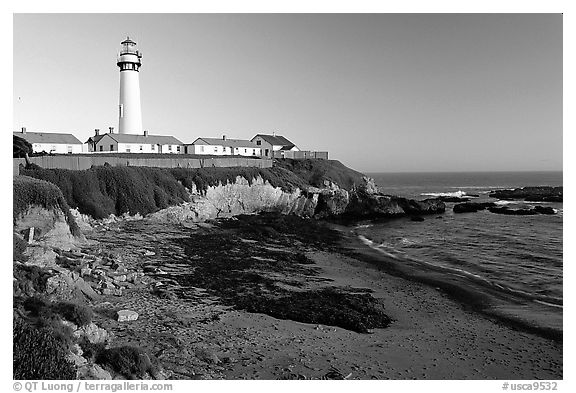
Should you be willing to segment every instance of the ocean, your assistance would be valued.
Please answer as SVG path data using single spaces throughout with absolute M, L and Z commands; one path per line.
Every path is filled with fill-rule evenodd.
M 380 221 L 360 222 L 354 229 L 354 234 L 365 244 L 378 252 L 382 257 L 382 262 L 424 271 L 431 268 L 444 275 L 457 277 L 469 291 L 491 292 L 495 314 L 545 329 L 562 330 L 563 284 L 563 203 L 538 203 L 556 209 L 557 215 L 514 216 L 494 214 L 486 210 L 473 213 L 454 214 L 452 210 L 454 203 L 448 203 L 444 215 L 427 216 L 423 222 L 415 222 L 405 218 Z M 562 186 L 562 172 L 509 172 L 479 173 L 369 173 L 383 193 L 417 199 L 424 199 L 442 195 L 463 197 L 472 196 L 472 201 L 491 201 L 514 208 L 536 206 L 534 202 L 514 201 L 498 201 L 488 196 L 489 191 L 497 189 L 510 189 L 526 186 Z

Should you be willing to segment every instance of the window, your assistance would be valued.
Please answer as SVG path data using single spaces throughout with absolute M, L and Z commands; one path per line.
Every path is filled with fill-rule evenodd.
M 99 147 L 99 151 L 103 152 L 101 151 L 103 151 L 103 147 L 101 144 Z
M 143 146 L 141 144 L 139 147 L 140 152 L 141 151 L 143 150 Z
M 204 152 L 204 146 L 200 146 L 200 152 Z
M 172 151 L 172 145 L 168 145 L 168 150 L 171 151 Z
M 214 147 L 214 152 L 218 152 L 218 147 Z
M 68 154 L 72 154 L 73 148 L 71 145 L 68 145 L 67 148 Z
M 261 140 L 257 140 L 256 143 L 256 145 L 260 146 L 261 144 Z
M 126 148 L 126 152 L 129 153 L 131 152 L 131 150 L 128 146 L 128 148 Z
M 247 153 L 247 149 L 244 149 L 244 153 Z
M 256 155 L 256 149 L 253 149 L 253 155 Z
M 110 146 L 110 151 L 114 151 L 114 146 L 112 143 Z
M 179 154 L 181 150 L 181 149 L 180 145 L 179 147 L 178 145 L 176 149 Z
M 151 146 L 151 150 L 154 151 L 155 151 L 155 146 L 153 143 Z

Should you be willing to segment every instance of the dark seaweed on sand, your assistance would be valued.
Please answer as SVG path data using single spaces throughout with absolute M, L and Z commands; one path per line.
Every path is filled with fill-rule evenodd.
M 265 214 L 256 216 L 240 216 L 236 219 L 220 222 L 218 229 L 208 233 L 194 234 L 184 241 L 185 252 L 190 258 L 190 274 L 169 276 L 183 285 L 204 288 L 221 299 L 223 303 L 246 311 L 266 314 L 278 318 L 313 324 L 331 325 L 362 333 L 374 328 L 384 328 L 392 321 L 385 313 L 379 301 L 369 294 L 340 288 L 302 289 L 304 283 L 317 281 L 318 271 L 304 252 L 293 253 L 296 243 L 304 250 L 326 248 L 338 239 L 338 234 L 320 224 L 292 216 L 284 216 L 277 214 Z

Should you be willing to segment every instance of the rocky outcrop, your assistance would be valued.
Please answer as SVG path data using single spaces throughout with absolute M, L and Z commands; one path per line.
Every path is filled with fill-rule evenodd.
M 510 209 L 507 207 L 491 207 L 487 209 L 493 213 L 507 215 L 526 215 L 549 214 L 556 214 L 556 212 L 553 208 L 549 207 L 542 207 L 538 206 L 531 209 Z
M 14 223 L 13 228 L 15 232 L 19 233 L 33 246 L 32 249 L 37 248 L 47 249 L 56 247 L 62 249 L 72 249 L 85 242 L 85 237 L 80 233 L 73 234 L 66 218 L 65 212 L 57 209 L 48 209 L 36 205 L 32 205 L 23 213 L 18 216 Z
M 493 191 L 488 195 L 491 197 L 501 199 L 521 199 L 534 202 L 538 201 L 543 202 L 563 202 L 563 187 L 537 186 L 539 187 L 527 187 L 517 188 L 513 190 L 497 190 Z
M 476 212 L 481 210 L 485 210 L 486 208 L 495 207 L 496 207 L 496 204 L 492 202 L 485 202 L 481 203 L 475 202 L 466 202 L 468 203 L 463 203 L 454 205 L 453 209 L 454 213 L 459 213 Z
M 287 192 L 278 187 L 274 187 L 260 177 L 253 180 L 251 185 L 245 178 L 238 176 L 235 182 L 216 186 L 209 186 L 203 195 L 194 188 L 189 190 L 191 202 L 187 202 L 178 206 L 174 206 L 149 215 L 148 219 L 159 222 L 181 223 L 186 221 L 199 222 L 210 219 L 228 217 L 243 214 L 249 214 L 261 212 L 279 212 L 285 214 L 294 214 L 304 217 L 311 217 L 314 213 L 319 195 L 319 189 L 304 190 L 296 189 L 292 192 Z
M 203 195 L 195 189 L 190 190 L 191 202 L 168 208 L 149 215 L 148 219 L 158 222 L 182 223 L 187 222 L 199 222 L 211 219 L 263 212 L 278 212 L 284 214 L 294 214 L 301 217 L 330 218 L 338 217 L 353 218 L 390 217 L 405 215 L 421 215 L 442 213 L 445 209 L 445 203 L 437 199 L 428 199 L 420 201 L 380 194 L 372 179 L 364 177 L 363 184 L 348 191 L 331 182 L 326 182 L 325 188 L 309 187 L 303 190 L 297 189 L 292 192 L 287 192 L 271 185 L 260 178 L 253 180 L 251 185 L 245 178 L 238 177 L 234 183 L 209 187 Z

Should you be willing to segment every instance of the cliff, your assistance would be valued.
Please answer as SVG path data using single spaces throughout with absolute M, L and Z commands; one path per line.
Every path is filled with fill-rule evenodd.
M 13 230 L 16 236 L 27 240 L 30 245 L 27 251 L 34 254 L 45 254 L 44 250 L 55 247 L 63 249 L 71 249 L 85 240 L 82 233 L 70 211 L 70 209 L 59 188 L 52 183 L 23 176 L 19 176 L 13 179 Z
M 113 215 L 134 214 L 149 215 L 150 219 L 174 222 L 197 221 L 266 211 L 298 215 L 304 217 L 329 218 L 335 217 L 356 218 L 389 217 L 407 214 L 411 215 L 434 214 L 444 211 L 444 204 L 438 200 L 416 201 L 380 194 L 372 180 L 334 160 L 294 160 L 284 159 L 275 161 L 274 168 L 201 168 L 197 169 L 179 168 L 166 169 L 138 167 L 97 167 L 84 171 L 74 171 L 55 169 L 36 169 L 23 171 L 27 175 L 52 182 L 60 188 L 68 204 L 83 214 L 99 219 Z

